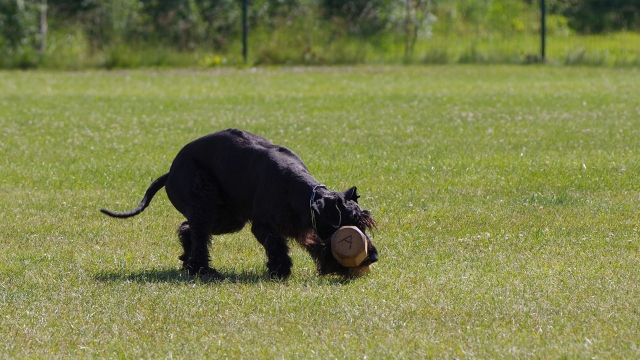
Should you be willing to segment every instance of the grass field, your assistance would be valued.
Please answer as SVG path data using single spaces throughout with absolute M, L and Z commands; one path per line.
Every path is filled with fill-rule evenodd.
M 640 358 L 640 180 L 640 72 L 636 69 L 528 66 L 460 66 L 271 69 L 267 70 L 89 72 L 0 72 L 0 358 L 371 358 Z M 339 191 L 355 184 L 363 196 L 360 204 L 371 210 L 379 225 L 373 237 L 381 256 L 370 275 L 353 281 L 316 276 L 311 260 L 299 247 L 293 247 L 294 273 L 287 282 L 267 281 L 263 250 L 247 230 L 214 239 L 213 263 L 228 279 L 220 283 L 201 283 L 185 276 L 179 269 L 180 247 L 174 232 L 182 220 L 162 191 L 142 215 L 126 220 L 106 218 L 97 209 L 128 210 L 138 203 L 151 180 L 166 172 L 174 155 L 187 141 L 227 126 L 246 129 L 295 150 L 318 180 Z

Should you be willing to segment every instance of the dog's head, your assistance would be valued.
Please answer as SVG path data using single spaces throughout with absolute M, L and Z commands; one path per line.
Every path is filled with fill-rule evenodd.
M 360 197 L 355 186 L 343 192 L 337 192 L 327 191 L 312 202 L 311 209 L 314 213 L 315 217 L 315 224 L 317 235 L 321 240 L 324 248 L 323 255 L 319 258 L 318 269 L 323 274 L 357 275 L 363 272 L 370 265 L 378 260 L 378 252 L 373 244 L 367 231 L 373 230 L 376 225 L 374 220 L 368 210 L 362 210 L 358 204 L 358 198 Z M 361 265 L 355 268 L 347 268 L 340 264 L 333 256 L 330 249 L 331 245 L 330 243 L 332 235 L 342 226 L 356 226 L 366 236 L 368 255 Z

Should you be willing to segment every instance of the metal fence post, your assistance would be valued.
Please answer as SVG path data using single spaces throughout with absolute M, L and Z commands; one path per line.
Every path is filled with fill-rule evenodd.
M 546 1 L 544 0 L 540 0 L 541 18 L 541 61 L 544 62 L 546 61 L 546 5 Z
M 43 55 L 46 53 L 46 45 L 48 28 L 47 17 L 47 0 L 42 0 L 40 6 L 40 33 L 41 37 L 40 46 L 40 54 Z
M 247 35 L 248 29 L 247 20 L 248 4 L 248 0 L 242 0 L 242 51 L 243 59 L 246 64 L 247 60 Z

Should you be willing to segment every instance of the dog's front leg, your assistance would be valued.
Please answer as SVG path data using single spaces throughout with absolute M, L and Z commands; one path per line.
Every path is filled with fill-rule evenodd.
M 254 223 L 252 226 L 252 232 L 258 241 L 262 244 L 265 249 L 267 257 L 267 268 L 271 279 L 285 279 L 290 276 L 293 263 L 289 255 L 289 249 L 285 238 L 270 231 L 269 231 L 268 227 Z

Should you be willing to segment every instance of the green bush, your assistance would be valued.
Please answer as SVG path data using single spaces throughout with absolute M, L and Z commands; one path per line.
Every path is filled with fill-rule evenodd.
M 539 59 L 539 3 L 532 0 L 404 0 L 400 1 L 382 0 L 367 1 L 361 0 L 252 0 L 249 11 L 249 64 L 304 64 L 409 63 L 478 62 L 521 63 Z M 36 67 L 74 69 L 93 67 L 112 68 L 186 66 L 213 66 L 199 57 L 214 54 L 231 60 L 226 65 L 241 64 L 241 7 L 238 0 L 48 0 L 48 43 L 45 51 L 41 51 L 40 0 L 0 0 L 0 68 L 25 68 Z M 547 26 L 549 37 L 561 37 L 564 48 L 559 52 L 549 51 L 548 58 L 551 62 L 571 64 L 580 63 L 613 65 L 636 64 L 637 47 L 597 41 L 604 47 L 597 49 L 579 43 L 592 40 L 575 36 L 598 29 L 637 28 L 634 18 L 637 6 L 621 0 L 615 0 L 616 6 L 626 6 L 618 15 L 602 10 L 602 16 L 610 18 L 604 27 L 590 26 L 588 31 L 576 24 L 576 11 L 589 11 L 590 16 L 599 16 L 595 1 L 587 0 L 561 2 L 550 0 Z M 586 48 L 581 56 L 579 48 Z

